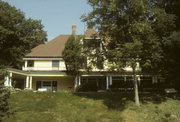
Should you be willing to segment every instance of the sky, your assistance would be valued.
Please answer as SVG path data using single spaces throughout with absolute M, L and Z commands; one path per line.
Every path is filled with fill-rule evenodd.
M 49 40 L 50 40 L 61 34 L 71 34 L 72 32 L 72 24 L 76 24 L 77 30 L 77 34 L 83 34 L 85 30 L 86 26 L 86 24 L 82 22 L 81 21 L 80 17 L 85 13 L 87 13 L 91 11 L 92 10 L 90 6 L 87 4 L 87 0 L 2 0 L 6 2 L 7 2 L 11 5 L 17 7 L 15 8 L 19 9 L 25 14 L 26 18 L 30 18 L 34 19 L 41 20 L 43 25 L 44 25 L 44 30 L 47 31 L 48 39 Z

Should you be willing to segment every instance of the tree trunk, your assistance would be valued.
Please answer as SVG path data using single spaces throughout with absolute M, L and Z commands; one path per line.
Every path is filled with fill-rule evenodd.
M 134 86 L 135 100 L 135 104 L 138 106 L 140 106 L 139 98 L 138 87 L 138 83 L 136 75 L 135 68 L 133 68 L 133 76 L 134 82 Z

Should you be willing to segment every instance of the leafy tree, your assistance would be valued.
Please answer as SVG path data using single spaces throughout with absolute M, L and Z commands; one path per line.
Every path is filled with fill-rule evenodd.
M 171 26 L 168 28 L 172 28 L 174 32 L 169 36 L 167 37 L 163 37 L 164 45 L 163 52 L 164 50 L 164 62 L 162 63 L 164 68 L 163 70 L 165 72 L 163 73 L 166 79 L 167 84 L 171 85 L 171 87 L 175 87 L 175 88 L 179 89 L 178 87 L 180 76 L 178 75 L 180 64 L 178 63 L 179 59 L 179 55 L 178 52 L 180 47 L 179 46 L 179 40 L 180 22 L 180 1 L 178 0 L 163 0 L 158 2 L 158 5 L 166 11 L 167 13 L 175 15 L 175 21 L 174 25 L 176 26 Z M 163 28 L 162 31 L 164 31 Z M 162 24 L 163 26 L 163 23 Z
M 62 54 L 63 58 L 65 61 L 66 68 L 68 72 L 69 73 L 73 75 L 78 75 L 79 73 L 79 68 L 80 70 L 83 66 L 84 60 L 82 53 L 82 46 L 80 42 L 80 37 L 73 35 L 71 35 L 67 41 L 65 45 L 65 47 Z
M 20 68 L 22 65 L 22 59 L 26 53 L 28 53 L 31 49 L 40 44 L 45 42 L 46 40 L 46 33 L 47 32 L 43 31 L 43 26 L 39 20 L 27 19 L 25 18 L 24 13 L 14 7 L 10 6 L 7 2 L 2 2 L 4 1 L 0 0 L 0 63 L 1 65 L 10 66 L 16 68 Z
M 169 83 L 166 83 L 171 85 L 171 87 L 175 87 L 175 88 L 179 89 L 180 81 L 179 83 L 180 79 L 179 73 L 180 71 L 180 52 L 179 54 L 180 50 L 180 31 L 176 32 L 175 32 L 167 38 L 164 39 L 165 43 L 165 55 L 166 53 L 165 57 L 166 57 L 165 61 L 165 65 L 166 73 L 165 75 L 168 82 Z
M 99 30 L 101 37 L 105 41 L 106 47 L 106 58 L 114 64 L 113 69 L 123 71 L 124 66 L 128 65 L 132 67 L 133 71 L 134 82 L 135 98 L 135 103 L 139 106 L 138 88 L 136 74 L 137 61 L 138 63 L 139 61 L 142 67 L 145 71 L 157 73 L 161 72 L 160 68 L 158 69 L 159 63 L 160 65 L 163 58 L 163 43 L 162 38 L 170 35 L 173 27 L 174 20 L 174 16 L 166 13 L 163 9 L 159 8 L 156 3 L 158 1 L 142 0 L 103 0 L 105 1 L 99 0 L 88 0 L 88 3 L 93 7 L 93 11 L 87 15 L 83 17 L 83 21 L 87 22 L 89 26 L 95 26 Z

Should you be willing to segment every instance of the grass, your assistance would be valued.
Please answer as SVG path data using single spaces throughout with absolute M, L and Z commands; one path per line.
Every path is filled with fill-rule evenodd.
M 11 110 L 15 112 L 5 121 L 10 122 L 62 122 L 82 122 L 94 122 L 98 121 L 107 122 L 117 122 L 121 121 L 132 122 L 170 122 L 168 121 L 176 122 L 180 122 L 180 100 L 176 100 L 163 96 L 159 94 L 140 94 L 142 105 L 141 103 L 141 107 L 137 107 L 133 102 L 133 94 L 131 93 L 121 94 L 123 93 L 80 93 L 58 92 L 53 93 L 51 92 L 39 92 L 21 91 L 12 94 L 9 101 Z

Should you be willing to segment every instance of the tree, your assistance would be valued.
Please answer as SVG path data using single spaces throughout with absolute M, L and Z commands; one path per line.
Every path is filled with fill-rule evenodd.
M 4 1 L 0 0 L 0 64 L 5 66 L 9 66 L 15 68 L 21 68 L 22 64 L 22 59 L 24 56 L 26 54 L 33 48 L 38 45 L 45 42 L 46 40 L 46 33 L 47 32 L 43 31 L 43 26 L 39 20 L 27 19 L 25 18 L 24 13 L 14 7 L 10 6 L 7 2 L 2 2 Z
M 180 52 L 179 54 L 180 50 L 180 31 L 176 32 L 175 32 L 169 36 L 170 37 L 164 39 L 165 43 L 165 49 L 164 51 L 166 55 L 165 54 L 166 59 L 165 60 L 166 64 L 165 62 L 166 75 L 165 75 L 168 82 L 167 84 L 170 84 L 172 88 L 173 87 L 174 87 L 180 90 L 179 88 L 180 82 L 179 83 L 180 79 L 179 73 L 180 71 Z
M 172 28 L 173 33 L 170 33 L 172 34 L 166 37 L 163 37 L 164 47 L 163 49 L 164 53 L 164 59 L 162 65 L 163 63 L 164 70 L 163 68 L 164 73 L 163 73 L 167 83 L 165 84 L 171 85 L 169 86 L 174 87 L 178 89 L 180 76 L 178 74 L 180 65 L 178 61 L 179 61 L 179 56 L 178 52 L 180 47 L 179 44 L 180 36 L 179 38 L 180 24 L 180 1 L 178 0 L 161 0 L 163 1 L 159 1 L 158 5 L 166 11 L 167 13 L 175 15 L 175 21 L 174 25 L 176 26 L 171 26 L 168 28 Z M 161 24 L 164 25 L 164 23 Z M 162 31 L 164 31 L 163 28 Z
M 65 47 L 62 53 L 63 58 L 65 62 L 66 68 L 68 72 L 69 73 L 73 75 L 78 75 L 79 73 L 79 68 L 80 70 L 83 66 L 84 60 L 82 53 L 82 46 L 80 42 L 80 37 L 73 35 L 71 35 L 67 41 L 65 45 Z
M 88 0 L 88 2 L 93 8 L 92 12 L 87 15 L 83 17 L 83 21 L 87 22 L 89 26 L 95 26 L 99 30 L 101 38 L 105 41 L 106 47 L 106 58 L 113 63 L 117 65 L 112 69 L 123 71 L 124 66 L 128 65 L 132 67 L 133 71 L 134 84 L 135 96 L 135 103 L 139 106 L 138 87 L 136 73 L 137 62 L 141 62 L 140 63 L 143 69 L 149 72 L 158 73 L 162 71 L 157 68 L 163 58 L 163 54 L 162 50 L 163 44 L 162 38 L 170 35 L 171 31 L 169 27 L 174 24 L 174 16 L 166 13 L 166 12 L 157 6 L 156 1 L 144 0 L 103 0 L 105 1 L 99 0 Z

